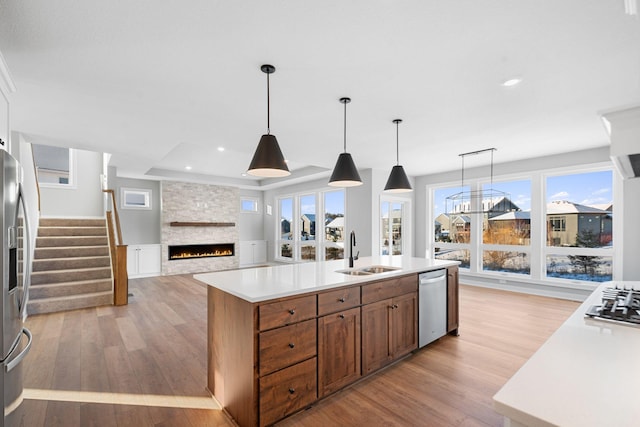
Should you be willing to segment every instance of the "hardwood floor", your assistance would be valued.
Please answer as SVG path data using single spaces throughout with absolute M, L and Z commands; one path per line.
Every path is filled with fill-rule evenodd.
M 189 427 L 234 425 L 215 404 L 206 387 L 206 287 L 187 275 L 129 280 L 131 296 L 127 306 L 112 306 L 33 316 L 26 321 L 34 336 L 33 346 L 25 361 L 25 399 L 23 403 L 24 426 L 166 426 Z M 492 396 L 578 306 L 576 302 L 463 286 L 460 290 L 460 336 L 443 338 L 394 365 L 352 386 L 281 422 L 278 426 L 502 426 L 502 418 L 492 410 Z

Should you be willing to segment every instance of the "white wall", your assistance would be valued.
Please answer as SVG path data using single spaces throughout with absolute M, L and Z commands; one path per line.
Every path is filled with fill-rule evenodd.
M 75 166 L 75 186 L 71 188 L 61 188 L 42 187 L 40 191 L 41 203 L 41 217 L 105 217 L 104 207 L 100 176 L 102 172 L 102 153 L 80 150 L 75 150 L 76 157 Z
M 160 182 L 156 181 L 115 177 L 109 180 L 110 189 L 114 189 L 124 244 L 130 245 L 143 244 L 159 244 L 161 241 L 161 227 L 160 223 L 161 209 L 161 199 Z M 151 210 L 133 209 L 126 209 L 122 208 L 121 197 L 121 188 L 146 189 L 151 191 Z M 109 175 L 113 171 L 115 176 L 115 168 L 110 168 Z

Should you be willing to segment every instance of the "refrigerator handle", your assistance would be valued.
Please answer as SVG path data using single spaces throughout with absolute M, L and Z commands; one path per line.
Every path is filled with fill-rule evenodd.
M 26 244 L 24 250 L 25 263 L 23 295 L 20 311 L 20 316 L 23 321 L 26 320 L 27 314 L 26 309 L 29 296 L 29 289 L 31 281 L 31 232 L 28 212 L 23 193 L 22 183 L 19 184 L 18 198 L 23 207 L 24 219 L 25 241 Z
M 28 337 L 28 341 L 24 349 L 13 359 L 9 363 L 5 364 L 5 372 L 9 372 L 17 366 L 28 353 L 30 350 L 32 342 L 32 335 L 28 328 L 23 328 L 22 332 Z

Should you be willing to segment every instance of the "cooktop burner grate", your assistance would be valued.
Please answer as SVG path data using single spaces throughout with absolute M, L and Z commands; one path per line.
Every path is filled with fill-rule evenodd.
M 602 299 L 602 304 L 591 306 L 585 314 L 586 316 L 599 319 L 626 323 L 640 326 L 640 290 L 613 288 L 609 287 L 604 289 Z

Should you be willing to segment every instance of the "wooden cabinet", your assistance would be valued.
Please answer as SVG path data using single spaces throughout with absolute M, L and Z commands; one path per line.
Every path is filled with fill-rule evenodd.
M 259 398 L 260 426 L 267 426 L 313 403 L 317 398 L 316 372 L 317 372 L 316 357 L 260 378 L 259 383 Z
M 322 397 L 338 390 L 361 377 L 361 347 L 360 286 L 354 286 L 318 294 L 318 357 L 318 396 Z
M 320 316 L 331 313 L 336 312 L 360 305 L 360 286 L 343 288 L 333 291 L 322 293 L 318 295 L 318 315 Z
M 316 355 L 316 320 L 312 319 L 300 323 L 296 323 L 288 326 L 260 333 L 259 338 L 259 375 L 265 375 Z
M 391 317 L 390 326 L 391 324 L 391 351 L 392 361 L 409 353 L 418 347 L 418 338 L 417 327 L 418 323 L 417 292 L 414 292 L 393 298 L 392 302 Z
M 317 307 L 317 295 L 308 295 L 300 297 L 286 299 L 259 305 L 258 310 L 258 329 L 261 331 L 258 336 L 259 414 L 259 426 L 270 425 L 317 400 Z
M 140 245 L 129 245 L 127 248 L 127 273 L 130 278 L 135 278 L 156 276 L 161 274 L 161 245 L 157 244 L 144 244 Z
M 447 332 L 452 335 L 458 335 L 459 321 L 459 283 L 458 266 L 447 267 Z
M 272 303 L 264 304 L 259 306 L 259 330 L 262 331 L 310 319 L 316 317 L 316 294 L 306 296 L 277 301 Z
M 362 370 L 363 376 L 384 366 L 416 349 L 418 344 L 417 323 L 417 275 L 411 275 L 370 284 L 362 287 L 362 298 L 363 304 L 367 301 L 382 297 L 386 298 L 362 306 Z
M 360 330 L 361 326 L 360 307 L 323 316 L 318 319 L 318 396 L 322 397 L 340 389 L 361 377 L 361 337 Z
M 213 287 L 208 287 L 208 387 L 227 412 L 243 427 L 270 425 L 396 360 L 418 348 L 418 274 L 407 275 L 324 291 L 254 303 L 249 302 Z M 455 291 L 455 298 L 450 296 L 448 312 L 449 316 L 449 327 L 457 326 L 457 268 L 450 269 L 450 292 Z

